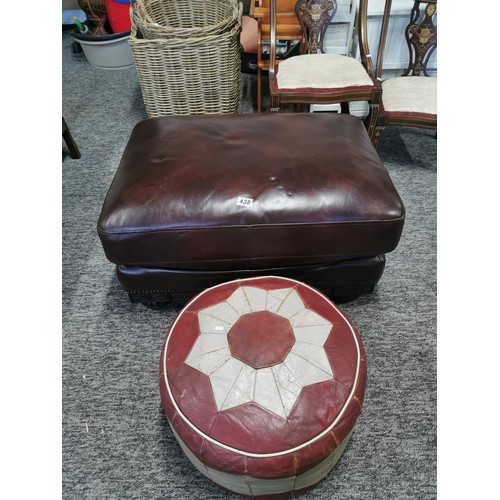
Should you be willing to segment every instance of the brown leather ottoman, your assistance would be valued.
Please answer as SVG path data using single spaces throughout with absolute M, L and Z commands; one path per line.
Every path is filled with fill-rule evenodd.
M 354 325 L 330 300 L 306 284 L 280 277 L 260 277 L 224 283 L 202 292 L 181 310 L 166 336 L 160 357 L 159 380 L 162 403 L 172 429 L 181 447 L 194 466 L 209 479 L 224 488 L 247 497 L 284 500 L 295 497 L 324 479 L 336 465 L 348 443 L 363 405 L 367 370 L 365 353 L 361 339 Z
M 277 114 L 213 115 L 151 118 L 140 123 L 134 128 L 102 208 L 98 223 L 98 232 L 107 258 L 117 266 L 118 278 L 132 301 L 152 305 L 173 301 L 185 301 L 204 289 L 223 282 L 253 276 L 274 275 L 288 277 L 310 284 L 338 302 L 371 292 L 383 273 L 386 253 L 396 249 L 404 224 L 404 206 L 360 120 L 353 116 L 332 114 L 285 113 Z

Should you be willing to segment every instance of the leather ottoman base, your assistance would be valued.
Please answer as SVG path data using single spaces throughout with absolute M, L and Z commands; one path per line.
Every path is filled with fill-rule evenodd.
M 385 255 L 379 255 L 368 258 L 353 259 L 335 263 L 304 266 L 269 268 L 258 270 L 251 270 L 245 269 L 222 271 L 195 271 L 135 266 L 117 266 L 117 274 L 119 281 L 133 303 L 141 303 L 150 307 L 159 307 L 168 302 L 184 303 L 203 290 L 221 283 L 237 279 L 269 275 L 282 276 L 306 282 L 337 302 L 346 302 L 366 293 L 371 293 L 382 275 L 385 267 Z
M 180 311 L 165 338 L 160 356 L 159 377 L 161 400 L 173 432 L 186 456 L 199 471 L 214 483 L 237 494 L 260 499 L 289 499 L 314 486 L 331 472 L 347 446 L 362 408 L 366 382 L 366 357 L 360 336 L 351 321 L 323 294 L 306 284 L 281 277 L 267 276 L 233 281 L 213 287 L 199 294 Z

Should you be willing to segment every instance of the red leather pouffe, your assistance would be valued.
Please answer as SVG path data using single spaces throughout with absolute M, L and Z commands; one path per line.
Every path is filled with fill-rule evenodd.
M 199 294 L 182 309 L 166 335 L 160 359 L 159 381 L 162 402 L 172 429 L 184 452 L 196 468 L 215 483 L 233 492 L 250 497 L 290 498 L 310 488 L 327 476 L 339 459 L 347 444 L 362 406 L 366 381 L 366 360 L 362 342 L 353 324 L 328 298 L 310 286 L 294 280 L 278 277 L 261 277 L 233 281 L 210 288 Z

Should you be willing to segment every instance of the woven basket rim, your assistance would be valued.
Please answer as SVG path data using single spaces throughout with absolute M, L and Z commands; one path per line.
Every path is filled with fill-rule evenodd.
M 190 38 L 182 37 L 154 38 L 137 38 L 137 26 L 132 26 L 131 32 L 129 38 L 129 43 L 162 47 L 181 47 L 201 45 L 207 43 L 211 43 L 226 38 L 231 38 L 241 31 L 241 23 L 235 23 L 231 30 L 220 33 L 212 33 L 207 35 L 194 37 Z
M 130 16 L 133 24 L 136 24 L 140 29 L 143 36 L 147 35 L 156 36 L 181 36 L 185 37 L 194 36 L 202 36 L 206 34 L 223 31 L 228 29 L 239 19 L 241 24 L 242 8 L 242 3 L 235 0 L 227 0 L 227 5 L 231 11 L 231 15 L 217 23 L 208 24 L 203 26 L 182 27 L 168 26 L 161 25 L 151 18 L 148 13 L 141 10 L 141 5 L 146 5 L 145 0 L 137 0 L 137 3 L 131 3 L 130 10 Z M 184 0 L 181 5 L 189 5 L 188 1 Z M 205 2 L 205 0 L 199 0 Z

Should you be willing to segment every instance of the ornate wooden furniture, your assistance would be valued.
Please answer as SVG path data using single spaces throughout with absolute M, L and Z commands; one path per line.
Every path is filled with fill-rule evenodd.
M 261 112 L 262 108 L 262 74 L 269 69 L 269 58 L 263 57 L 263 45 L 270 42 L 270 0 L 254 0 L 250 7 L 250 16 L 256 19 L 258 23 L 257 71 L 257 112 Z M 295 6 L 296 0 L 276 0 L 277 4 L 276 9 L 276 28 L 275 33 L 277 41 L 292 41 L 297 40 L 302 41 L 303 37 L 302 30 L 295 14 Z
M 269 81 L 272 112 L 278 112 L 281 105 L 285 103 L 306 104 L 340 104 L 343 113 L 349 113 L 349 101 L 368 101 L 370 108 L 365 124 L 371 139 L 377 121 L 379 104 L 381 96 L 380 85 L 375 76 L 368 73 L 360 61 L 347 56 L 336 54 L 325 54 L 323 48 L 323 40 L 326 29 L 334 17 L 337 9 L 337 0 L 298 0 L 294 9 L 303 33 L 303 50 L 300 55 L 286 59 L 278 65 L 276 58 L 277 24 L 277 0 L 271 0 L 270 21 L 270 54 Z M 360 22 L 358 27 L 360 31 L 366 30 L 366 23 Z M 360 8 L 366 10 L 367 6 L 366 1 Z M 366 20 L 366 13 L 359 21 Z
M 78 159 L 82 156 L 77 145 L 73 138 L 68 126 L 63 116 L 62 119 L 62 136 L 69 150 L 72 159 Z
M 409 51 L 409 64 L 401 76 L 385 79 L 382 83 L 382 101 L 373 137 L 374 144 L 378 146 L 384 127 L 392 125 L 409 126 L 436 129 L 437 125 L 437 78 L 428 75 L 427 63 L 437 47 L 437 39 L 436 12 L 437 0 L 415 1 L 410 13 L 410 19 L 405 31 L 404 35 Z M 382 80 L 383 63 L 392 4 L 392 0 L 386 0 L 380 33 L 376 62 L 374 65 L 369 51 L 366 31 L 360 34 L 360 53 L 362 62 L 368 72 L 375 70 L 375 75 L 378 80 Z M 360 24 L 367 21 L 361 17 L 366 15 L 366 6 L 369 0 L 360 0 Z

